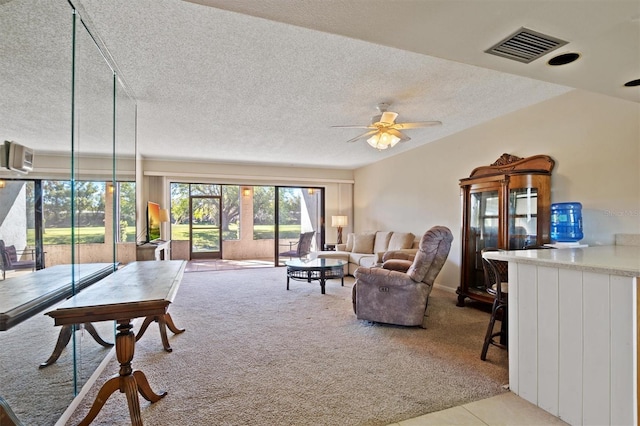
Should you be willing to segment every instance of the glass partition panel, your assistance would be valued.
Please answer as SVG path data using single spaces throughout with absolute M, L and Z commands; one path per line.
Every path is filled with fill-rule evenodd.
M 6 182 L 5 187 L 0 189 L 0 240 L 17 248 L 31 249 L 41 243 L 36 219 L 43 209 L 39 179 L 54 176 L 45 176 L 37 171 L 44 160 L 55 173 L 55 179 L 70 179 L 69 157 L 71 136 L 72 14 L 68 3 L 63 1 L 14 0 L 0 3 L 0 50 L 2 57 L 0 72 L 0 143 L 9 140 L 33 149 L 35 170 L 27 175 L 0 170 L 0 179 Z M 25 319 L 13 325 L 4 324 L 0 329 L 0 394 L 19 421 L 27 425 L 54 424 L 74 398 L 73 379 L 73 355 L 70 348 L 65 348 L 56 364 L 43 369 L 37 368 L 53 353 L 61 327 L 55 327 L 52 319 L 43 313 L 51 309 L 30 312 Z M 2 292 L 23 280 L 24 274 L 33 274 L 31 270 L 10 270 L 4 281 L 0 275 L 0 310 L 5 313 L 20 302 L 18 297 Z M 45 248 L 43 267 L 47 267 L 48 259 L 70 264 L 70 252 L 51 253 Z
M 90 33 L 90 28 L 73 9 L 73 2 L 42 2 L 34 0 L 15 0 L 0 3 L 0 26 L 3 30 L 0 46 L 4 61 L 0 73 L 0 142 L 11 140 L 35 150 L 34 170 L 26 176 L 0 169 L 0 180 L 10 183 L 0 190 L 0 240 L 24 249 L 35 248 L 37 271 L 8 271 L 12 275 L 0 283 L 0 305 L 4 314 L 12 309 L 12 302 L 18 303 L 21 292 L 9 293 L 14 278 L 24 285 L 23 272 L 39 277 L 52 271 L 65 270 L 69 277 L 69 290 L 77 291 L 70 283 L 77 283 L 79 264 L 94 263 L 106 264 L 113 270 L 115 258 L 135 259 L 135 198 L 130 195 L 135 192 L 136 104 L 132 93 L 125 89 L 124 80 L 113 71 L 116 67 L 104 58 L 111 58 Z M 22 424 L 54 424 L 111 349 L 87 333 L 88 325 L 79 325 L 66 334 L 44 313 L 56 308 L 55 304 L 35 310 L 16 323 L 0 322 L 0 411 L 11 412 Z M 94 324 L 99 336 L 107 341 L 113 341 L 114 328 L 112 323 Z M 122 241 L 125 250 L 117 254 L 116 241 Z M 124 217 L 123 232 L 115 224 Z M 65 335 L 73 338 L 73 344 L 66 344 Z
M 108 63 L 81 15 L 76 14 L 74 43 L 73 113 L 73 131 L 71 147 L 72 162 L 71 199 L 71 239 L 73 264 L 115 263 L 114 215 L 112 183 L 114 179 L 115 158 L 114 151 L 115 143 L 116 79 L 112 68 Z M 78 392 L 98 366 L 111 347 L 102 345 L 99 340 L 114 343 L 114 327 L 112 322 L 99 322 L 88 325 L 78 326 L 72 337 L 75 350 L 74 391 Z M 79 284 L 82 277 L 75 267 L 72 273 L 74 284 Z M 100 339 L 94 338 L 92 334 L 86 331 L 86 327 L 94 327 Z
M 134 98 L 128 93 L 122 80 L 117 77 L 115 88 L 115 134 L 113 158 L 114 162 L 112 183 L 108 188 L 107 194 L 113 199 L 113 237 L 116 261 L 122 262 L 131 256 L 128 250 L 135 249 L 136 235 L 135 163 L 136 151 L 136 121 L 137 107 Z

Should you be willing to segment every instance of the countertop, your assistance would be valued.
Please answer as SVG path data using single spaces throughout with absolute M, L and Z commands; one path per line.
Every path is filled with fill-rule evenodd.
M 636 246 L 596 246 L 581 248 L 546 249 L 532 250 L 521 250 L 488 252 L 483 255 L 490 259 L 545 266 L 556 267 L 622 276 L 640 277 L 640 247 Z

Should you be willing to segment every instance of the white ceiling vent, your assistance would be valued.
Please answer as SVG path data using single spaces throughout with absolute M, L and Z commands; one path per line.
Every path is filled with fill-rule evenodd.
M 538 58 L 568 43 L 569 42 L 550 36 L 526 28 L 522 28 L 517 31 L 484 52 L 525 63 L 529 63 Z

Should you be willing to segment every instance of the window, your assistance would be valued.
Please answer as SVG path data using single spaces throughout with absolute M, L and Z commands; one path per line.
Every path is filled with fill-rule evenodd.
M 171 210 L 170 219 L 172 240 L 189 240 L 189 196 L 221 196 L 222 224 L 223 240 L 236 240 L 240 238 L 240 186 L 234 185 L 200 184 L 178 183 L 171 183 Z
M 266 239 L 271 239 L 275 238 L 275 233 L 274 229 L 275 221 L 275 187 L 269 186 L 255 186 L 253 189 L 253 240 Z
M 114 196 L 116 220 L 115 240 L 121 242 L 135 242 L 136 238 L 135 219 L 135 182 L 117 182 L 115 186 L 109 183 L 101 181 L 76 181 L 74 186 L 75 194 L 75 205 L 71 207 L 71 200 L 72 182 L 67 181 L 43 180 L 43 245 L 49 245 L 79 243 L 105 243 L 106 197 L 106 190 Z M 72 240 L 71 225 L 73 219 L 75 232 Z
M 116 242 L 136 242 L 136 209 L 135 182 L 118 182 L 115 186 L 111 186 L 115 190 L 114 199 L 117 204 L 115 210 L 117 215 L 115 223 L 117 223 Z

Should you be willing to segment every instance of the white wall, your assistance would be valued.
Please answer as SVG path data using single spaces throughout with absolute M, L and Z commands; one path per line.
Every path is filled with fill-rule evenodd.
M 433 225 L 445 225 L 453 231 L 454 241 L 448 260 L 436 283 L 457 289 L 460 278 L 460 233 L 461 211 L 459 179 L 467 177 L 475 167 L 491 164 L 504 153 L 525 157 L 540 154 L 550 155 L 556 162 L 552 177 L 552 202 L 578 201 L 583 204 L 584 242 L 591 245 L 614 244 L 614 233 L 640 233 L 640 104 L 588 92 L 577 90 L 499 118 L 473 128 L 355 171 L 354 199 L 355 231 L 380 230 L 407 231 L 420 236 Z

